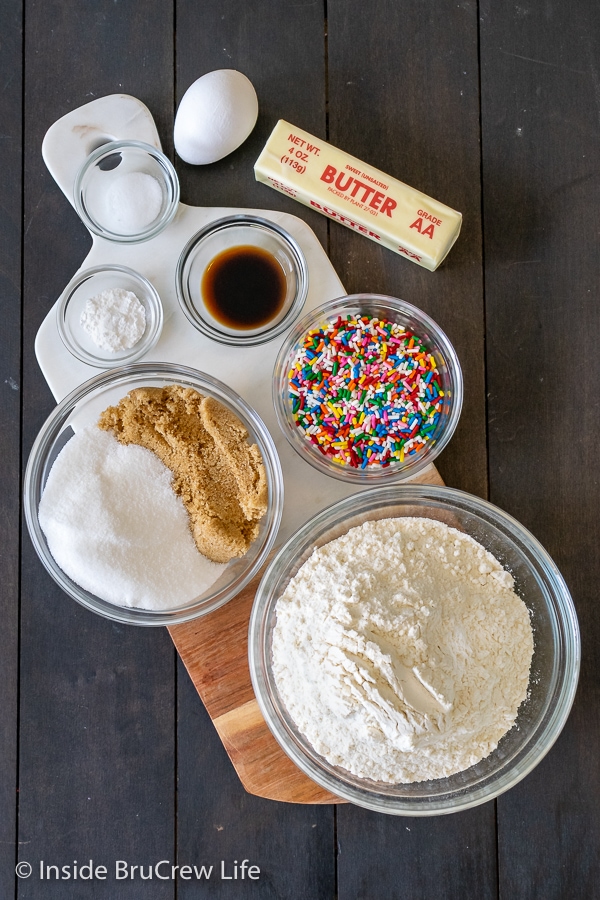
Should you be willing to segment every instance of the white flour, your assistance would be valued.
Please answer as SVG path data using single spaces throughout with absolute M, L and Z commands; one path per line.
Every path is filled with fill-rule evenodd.
M 119 288 L 106 290 L 88 299 L 80 317 L 80 323 L 98 347 L 108 352 L 116 352 L 132 348 L 143 336 L 146 326 L 146 315 L 144 306 L 133 292 Z
M 301 732 L 323 757 L 356 775 L 384 782 L 413 782 L 445 777 L 463 770 L 489 755 L 514 723 L 520 705 L 527 695 L 533 640 L 528 610 L 513 590 L 513 579 L 497 560 L 472 538 L 436 520 L 406 517 L 365 523 L 312 553 L 276 604 L 277 621 L 272 640 L 273 672 L 283 702 Z
M 171 488 L 172 473 L 151 451 L 136 445 L 121 445 L 111 433 L 89 425 L 70 439 L 53 464 L 39 506 L 39 521 L 52 555 L 59 566 L 78 585 L 112 604 L 158 610 L 172 608 L 190 602 L 214 583 L 226 566 L 207 560 L 197 549 L 190 530 L 188 516 L 182 501 Z

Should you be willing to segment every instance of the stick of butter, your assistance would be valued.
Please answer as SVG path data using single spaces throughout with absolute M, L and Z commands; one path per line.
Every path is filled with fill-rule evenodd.
M 347 226 L 431 271 L 435 270 L 444 259 L 458 237 L 462 221 L 461 214 L 403 183 L 385 174 L 281 119 L 275 127 L 254 167 L 256 179 Z

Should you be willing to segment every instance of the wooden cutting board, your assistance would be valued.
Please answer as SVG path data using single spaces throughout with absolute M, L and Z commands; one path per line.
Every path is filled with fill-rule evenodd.
M 285 754 L 271 733 L 259 709 L 252 687 L 248 663 L 248 626 L 253 601 L 262 573 L 258 574 L 236 598 L 212 613 L 187 623 L 168 627 L 174 644 L 209 714 L 244 788 L 250 793 L 269 799 L 298 803 L 322 804 L 345 802 L 316 784 L 299 770 Z M 437 470 L 432 464 L 424 472 L 412 479 L 412 483 L 444 484 Z
M 164 308 L 165 326 L 158 343 L 145 359 L 191 366 L 220 379 L 226 368 L 227 384 L 253 405 L 272 435 L 279 433 L 271 398 L 272 370 L 279 344 L 277 339 L 255 347 L 230 349 L 209 339 L 190 326 L 176 299 L 175 262 L 190 237 L 209 222 L 234 214 L 250 213 L 276 221 L 298 241 L 308 263 L 310 288 L 304 311 L 345 294 L 345 290 L 316 236 L 303 220 L 279 211 L 190 207 L 180 203 L 178 212 L 170 226 L 150 242 L 120 245 L 92 235 L 92 247 L 82 267 L 121 264 L 132 267 L 149 279 L 158 290 Z M 300 803 L 329 803 L 342 801 L 308 780 L 286 756 L 272 736 L 260 712 L 252 690 L 247 659 L 247 631 L 251 609 L 260 574 L 235 599 L 206 617 L 168 629 L 177 649 L 247 792 L 267 798 Z M 71 204 L 77 171 L 90 152 L 110 135 L 114 139 L 142 140 L 160 149 L 158 132 L 149 110 L 135 97 L 119 94 L 97 99 L 65 115 L 48 130 L 41 150 L 49 170 Z M 348 485 L 313 470 L 309 492 L 298 468 L 296 454 L 284 439 L 279 441 L 278 451 L 284 474 L 286 499 L 280 532 L 284 539 L 312 514 L 315 497 L 323 507 L 348 495 Z M 45 377 L 58 402 L 98 371 L 73 358 L 57 336 L 56 301 L 36 335 L 36 356 Z M 436 469 L 432 465 L 414 482 L 442 484 Z

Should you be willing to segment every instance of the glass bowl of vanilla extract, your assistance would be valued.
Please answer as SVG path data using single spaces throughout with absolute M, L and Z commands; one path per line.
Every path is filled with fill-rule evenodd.
M 302 310 L 308 291 L 308 270 L 305 258 L 297 242 L 279 225 L 261 217 L 249 215 L 234 215 L 214 221 L 193 236 L 182 251 L 177 265 L 176 282 L 179 303 L 188 320 L 201 332 L 216 341 L 231 345 L 256 345 L 271 340 L 288 328 Z

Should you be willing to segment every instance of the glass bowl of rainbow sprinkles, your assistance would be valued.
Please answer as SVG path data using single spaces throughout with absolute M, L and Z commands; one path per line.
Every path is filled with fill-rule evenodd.
M 355 294 L 324 303 L 297 322 L 281 348 L 274 368 L 273 397 L 277 418 L 284 435 L 296 452 L 316 469 L 344 481 L 364 484 L 407 479 L 431 464 L 451 438 L 460 417 L 463 394 L 462 373 L 456 352 L 444 332 L 428 315 L 403 300 L 384 295 Z

